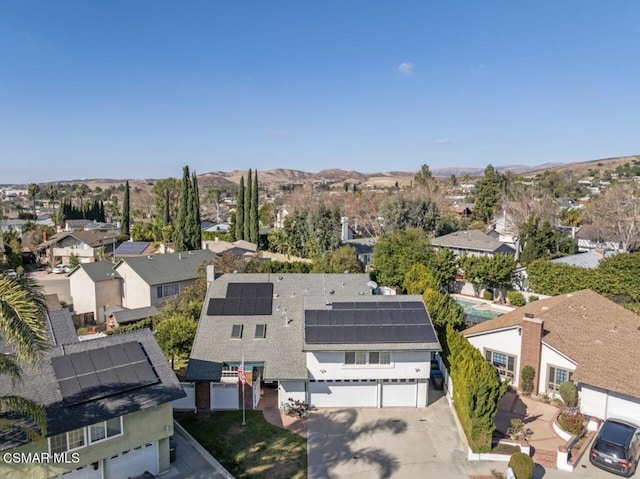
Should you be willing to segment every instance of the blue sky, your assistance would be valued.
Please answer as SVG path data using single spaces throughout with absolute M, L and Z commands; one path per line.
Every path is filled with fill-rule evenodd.
M 640 109 L 640 37 L 637 33 L 640 2 L 566 1 L 509 2 L 505 1 L 259 1 L 64 1 L 5 0 L 0 5 L 0 183 L 39 182 L 77 178 L 148 178 L 179 177 L 185 163 L 199 173 L 222 170 L 288 168 L 315 171 L 332 167 L 365 171 L 416 170 L 425 162 L 432 168 L 578 161 L 640 153 L 637 116 Z

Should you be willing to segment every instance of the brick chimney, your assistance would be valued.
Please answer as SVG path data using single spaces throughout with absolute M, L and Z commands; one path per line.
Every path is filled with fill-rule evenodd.
M 526 366 L 530 366 L 534 368 L 535 372 L 534 383 L 532 394 L 537 395 L 540 375 L 540 367 L 542 343 L 541 342 L 543 331 L 543 320 L 536 318 L 530 313 L 525 313 L 522 323 L 521 350 L 520 359 L 520 378 L 522 373 L 522 369 Z

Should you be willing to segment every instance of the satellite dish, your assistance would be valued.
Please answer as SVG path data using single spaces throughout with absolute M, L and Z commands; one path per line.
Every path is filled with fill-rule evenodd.
M 368 283 L 367 281 L 367 286 L 372 289 L 374 289 L 378 288 L 378 284 L 374 281 L 369 281 Z

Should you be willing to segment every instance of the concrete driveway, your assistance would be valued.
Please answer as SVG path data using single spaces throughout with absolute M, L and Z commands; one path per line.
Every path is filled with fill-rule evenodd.
M 310 414 L 308 420 L 308 479 L 325 478 L 400 478 L 413 479 L 418 477 L 465 478 L 469 476 L 466 468 L 465 451 L 446 398 L 441 398 L 426 408 L 398 408 L 376 409 L 367 408 L 325 409 Z

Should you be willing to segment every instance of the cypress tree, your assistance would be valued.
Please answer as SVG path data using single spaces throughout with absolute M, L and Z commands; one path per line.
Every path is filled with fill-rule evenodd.
M 244 200 L 245 192 L 244 179 L 243 175 L 240 180 L 239 188 L 237 197 L 236 206 L 236 239 L 239 240 L 244 239 Z
M 126 181 L 124 197 L 123 206 L 120 229 L 122 235 L 129 237 L 130 235 L 130 190 L 129 183 L 130 182 Z
M 200 212 L 199 191 L 196 172 L 192 173 L 191 200 L 191 218 L 192 216 L 190 227 L 190 250 L 196 250 L 201 248 L 201 221 Z
M 174 236 L 175 250 L 178 251 L 186 251 L 188 244 L 188 227 L 190 212 L 190 206 L 191 184 L 189 170 L 189 166 L 184 166 L 181 187 L 178 212 L 176 222 L 176 227 Z
M 169 189 L 165 190 L 164 206 L 163 217 L 163 225 L 165 226 L 170 224 L 171 222 L 170 211 L 170 194 Z
M 250 209 L 250 242 L 257 244 L 258 242 L 259 227 L 258 204 L 258 174 L 256 169 L 254 173 L 254 178 L 252 188 L 251 202 Z
M 250 168 L 248 174 L 246 187 L 245 191 L 244 210 L 244 228 L 243 239 L 247 241 L 251 241 L 251 214 L 252 180 L 252 173 Z

